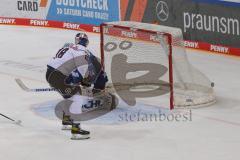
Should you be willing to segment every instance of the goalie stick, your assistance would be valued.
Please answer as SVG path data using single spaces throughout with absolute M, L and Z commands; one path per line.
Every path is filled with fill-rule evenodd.
M 57 89 L 48 87 L 49 88 L 30 88 L 25 85 L 21 79 L 15 78 L 15 80 L 19 87 L 23 90 L 27 92 L 42 92 L 57 91 Z M 111 83 L 110 85 L 106 86 L 105 90 L 102 90 L 110 93 L 116 93 L 116 91 L 124 90 L 128 90 L 129 88 L 129 84 L 124 84 L 126 85 L 122 84 L 123 85 L 119 84 L 115 84 L 114 87 Z M 88 88 L 82 87 L 81 88 L 84 93 L 88 93 L 87 95 L 89 94 L 90 90 Z M 143 86 L 146 84 L 142 83 L 144 84 L 138 83 L 140 84 L 135 84 L 135 87 L 139 89 L 141 89 L 141 87 L 137 87 L 137 85 L 143 85 Z M 149 89 L 153 89 L 151 87 L 151 85 Z M 156 85 L 155 83 L 154 85 Z
M 27 92 L 46 92 L 53 91 L 57 91 L 57 89 L 48 87 L 49 88 L 30 88 L 25 85 L 21 79 L 15 78 L 15 80 L 19 87 L 23 90 Z M 115 91 L 115 90 L 108 86 L 109 87 L 106 87 L 104 91 L 111 92 L 109 93 L 114 93 Z M 88 93 L 91 91 L 87 88 L 83 87 L 80 88 L 85 92 L 83 93 Z
M 31 89 L 26 86 L 21 79 L 16 78 L 15 80 L 19 87 L 23 90 L 27 92 L 38 92 L 53 91 L 58 91 L 56 89 L 52 88 L 35 88 Z
M 16 78 L 15 80 L 19 87 L 23 90 L 27 92 L 46 92 L 53 91 L 57 91 L 57 89 L 53 88 L 48 87 L 50 88 L 29 88 L 25 85 L 21 79 Z M 88 96 L 92 95 L 92 89 L 86 88 L 85 87 L 81 87 L 82 90 L 84 95 L 88 95 Z

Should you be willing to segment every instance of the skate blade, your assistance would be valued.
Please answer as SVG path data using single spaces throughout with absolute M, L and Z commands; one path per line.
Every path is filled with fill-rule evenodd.
M 64 130 L 71 130 L 72 128 L 72 126 L 70 125 L 64 125 L 64 127 L 63 125 L 61 129 Z
M 82 135 L 76 134 L 78 135 L 72 134 L 71 140 L 81 140 L 88 139 L 91 137 L 88 135 Z

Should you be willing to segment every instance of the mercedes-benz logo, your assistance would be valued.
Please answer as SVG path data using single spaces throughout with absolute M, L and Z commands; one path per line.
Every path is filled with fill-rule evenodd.
M 160 21 L 166 21 L 168 19 L 169 13 L 169 9 L 167 3 L 163 1 L 159 1 L 157 4 L 156 8 L 156 12 L 157 16 Z

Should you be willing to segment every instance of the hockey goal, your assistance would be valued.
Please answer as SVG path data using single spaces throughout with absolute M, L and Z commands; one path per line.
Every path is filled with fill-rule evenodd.
M 181 29 L 177 28 L 158 25 L 135 22 L 123 21 L 118 22 L 112 22 L 101 24 L 101 61 L 108 76 L 110 86 L 119 91 L 122 90 L 131 90 L 131 93 L 158 93 L 157 95 L 151 95 L 158 97 L 159 102 L 164 102 L 167 100 L 170 109 L 177 108 L 189 108 L 209 105 L 215 102 L 215 97 L 211 81 L 206 76 L 191 65 L 188 60 L 186 53 Z M 145 95 L 141 94 L 141 99 Z M 166 103 L 162 103 L 161 105 L 166 105 Z M 128 92 L 123 93 L 128 95 Z

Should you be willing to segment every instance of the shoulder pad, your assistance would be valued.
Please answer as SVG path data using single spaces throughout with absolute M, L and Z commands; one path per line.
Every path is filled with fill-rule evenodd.
M 65 43 L 63 47 L 64 48 L 70 47 L 74 45 L 73 43 Z

